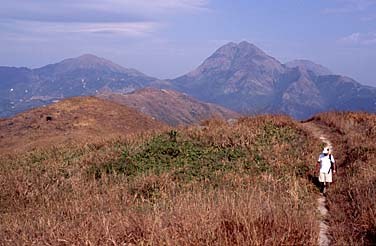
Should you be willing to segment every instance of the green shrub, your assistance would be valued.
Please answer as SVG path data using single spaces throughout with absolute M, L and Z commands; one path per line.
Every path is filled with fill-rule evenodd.
M 142 174 L 154 174 L 159 175 L 165 172 L 172 172 L 176 179 L 188 181 L 194 179 L 199 180 L 212 179 L 219 172 L 223 173 L 236 170 L 243 168 L 242 164 L 239 166 L 238 160 L 245 159 L 246 155 L 244 149 L 226 147 L 222 148 L 216 146 L 204 145 L 199 142 L 195 142 L 188 138 L 182 138 L 178 139 L 177 131 L 173 131 L 156 136 L 141 147 L 139 151 L 131 153 L 127 150 L 123 152 L 121 158 L 115 162 L 107 163 L 103 165 L 92 167 L 90 173 L 95 175 L 96 178 L 101 178 L 102 173 L 111 174 L 115 173 L 130 176 L 136 176 Z

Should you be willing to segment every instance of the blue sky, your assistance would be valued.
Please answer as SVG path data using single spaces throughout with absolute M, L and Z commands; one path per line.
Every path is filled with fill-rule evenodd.
M 11 66 L 25 66 L 33 68 L 56 62 L 69 57 L 76 57 L 85 53 L 91 53 L 111 60 L 123 66 L 135 68 L 149 75 L 161 78 L 173 78 L 188 72 L 196 67 L 207 57 L 222 45 L 230 41 L 239 42 L 245 40 L 253 43 L 282 62 L 302 58 L 311 60 L 327 67 L 336 73 L 350 76 L 364 84 L 376 86 L 376 0 L 265 0 L 261 1 L 249 0 L 58 0 L 0 0 L 0 65 Z

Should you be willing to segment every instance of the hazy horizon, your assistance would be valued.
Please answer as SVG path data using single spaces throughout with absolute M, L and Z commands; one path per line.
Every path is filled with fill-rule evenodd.
M 260 2 L 243 0 L 235 2 L 220 0 L 156 0 L 151 3 L 145 0 L 134 1 L 126 0 L 89 1 L 85 0 L 52 2 L 44 0 L 28 1 L 17 0 L 10 2 L 0 0 L 2 7 L 0 11 L 0 65 L 35 68 L 88 53 L 103 57 L 125 67 L 134 68 L 148 75 L 163 79 L 176 77 L 185 74 L 198 66 L 219 47 L 229 42 L 247 41 L 254 44 L 283 63 L 296 59 L 307 59 L 327 67 L 335 73 L 351 77 L 363 84 L 376 86 L 376 71 L 373 66 L 376 62 L 376 0 L 339 0 L 304 2 L 289 0 L 282 2 L 266 1 Z

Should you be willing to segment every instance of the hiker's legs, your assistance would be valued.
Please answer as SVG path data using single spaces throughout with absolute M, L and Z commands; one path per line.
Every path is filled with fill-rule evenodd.
M 319 177 L 320 185 L 320 192 L 322 193 L 326 193 L 329 187 L 331 182 L 332 182 L 332 173 L 330 172 L 328 173 L 320 173 Z
M 325 182 L 320 182 L 320 188 L 319 186 L 320 190 L 320 193 L 323 193 L 325 188 Z
M 328 190 L 330 186 L 331 182 L 326 182 L 325 189 L 325 193 L 329 191 Z
M 327 174 L 325 174 L 325 186 L 326 192 L 327 192 L 330 186 L 330 184 L 332 181 L 332 173 L 331 171 Z
M 320 190 L 320 193 L 323 193 L 324 192 L 325 184 L 325 180 L 326 182 L 325 178 L 325 174 L 324 173 L 320 173 L 319 176 L 320 188 L 319 186 Z

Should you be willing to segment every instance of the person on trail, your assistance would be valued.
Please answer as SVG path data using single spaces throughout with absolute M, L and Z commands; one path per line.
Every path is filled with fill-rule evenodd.
M 322 154 L 319 156 L 317 164 L 317 168 L 319 172 L 320 192 L 325 195 L 329 187 L 329 184 L 332 183 L 332 174 L 336 174 L 336 168 L 335 161 L 333 156 L 330 152 L 330 149 L 326 146 L 323 150 Z

